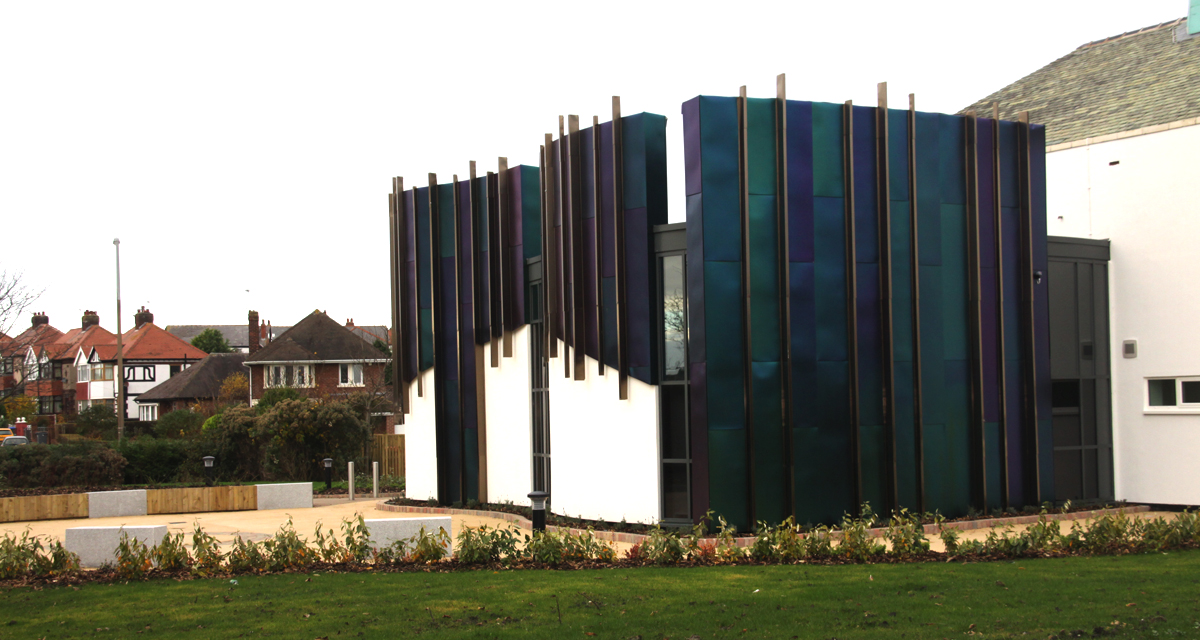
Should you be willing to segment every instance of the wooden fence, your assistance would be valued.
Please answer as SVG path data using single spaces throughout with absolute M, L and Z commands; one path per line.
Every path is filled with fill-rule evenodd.
M 403 477 L 405 473 L 405 435 L 375 434 L 370 447 L 370 461 L 380 463 L 380 475 Z M 369 466 L 365 472 L 370 473 Z
M 14 522 L 53 519 L 84 518 L 89 517 L 88 496 L 84 494 L 64 494 L 60 495 L 52 495 L 0 498 L 0 522 Z
M 159 514 L 228 511 L 253 510 L 257 509 L 257 488 L 253 485 L 245 486 L 223 486 L 168 489 L 152 489 L 147 491 L 147 514 Z

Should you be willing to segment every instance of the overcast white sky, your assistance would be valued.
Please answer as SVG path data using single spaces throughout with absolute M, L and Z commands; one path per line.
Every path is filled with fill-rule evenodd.
M 467 175 L 469 159 L 493 171 L 498 156 L 535 166 L 542 134 L 557 130 L 558 114 L 609 117 L 611 95 L 621 95 L 625 114 L 648 111 L 668 116 L 671 221 L 683 221 L 680 103 L 698 94 L 733 95 L 745 83 L 752 97 L 773 97 L 775 74 L 787 73 L 789 98 L 875 105 L 876 82 L 887 81 L 895 103 L 913 91 L 920 110 L 953 112 L 1066 54 L 1085 42 L 1182 17 L 1188 0 L 1140 0 L 1136 2 L 738 2 L 715 3 L 229 2 L 1 2 L 0 11 L 0 268 L 23 270 L 28 285 L 45 291 L 36 305 L 62 331 L 77 326 L 83 309 L 96 309 L 109 330 L 115 328 L 114 236 L 121 239 L 123 322 L 127 328 L 138 305 L 148 305 L 159 325 L 244 323 L 250 307 L 277 325 L 292 324 L 316 308 L 360 324 L 390 324 L 386 203 L 392 175 L 423 183 L 428 172 Z

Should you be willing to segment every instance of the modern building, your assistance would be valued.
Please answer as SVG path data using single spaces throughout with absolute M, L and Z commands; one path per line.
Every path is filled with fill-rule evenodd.
M 1192 16 L 1088 43 L 967 108 L 989 114 L 995 101 L 1003 118 L 1025 110 L 1047 127 L 1046 167 L 1051 249 L 1047 284 L 1051 294 L 1051 363 L 1056 497 L 1113 500 L 1181 505 L 1200 505 L 1200 500 L 1200 354 L 1193 321 L 1200 316 L 1200 297 L 1192 287 L 1200 278 L 1197 244 L 1200 228 L 1200 2 L 1192 0 Z
M 554 512 L 608 520 L 693 522 L 712 510 L 745 531 L 759 521 L 830 522 L 868 503 L 878 513 L 901 507 L 950 515 L 1039 504 L 1055 496 L 1050 401 L 1044 127 L 1027 121 L 888 109 L 884 87 L 879 108 L 784 99 L 777 98 L 698 97 L 683 104 L 686 224 L 667 224 L 665 117 L 639 113 L 581 129 L 573 115 L 541 146 L 541 165 L 509 168 L 502 157 L 496 172 L 471 178 L 405 190 L 396 178 L 391 199 L 392 291 L 397 404 L 405 422 L 408 496 L 447 502 L 524 500 L 529 490 L 549 490 Z

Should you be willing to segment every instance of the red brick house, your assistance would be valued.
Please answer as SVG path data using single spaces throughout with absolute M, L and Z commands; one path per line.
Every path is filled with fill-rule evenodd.
M 355 393 L 364 392 L 385 398 L 391 397 L 384 385 L 384 369 L 391 359 L 373 346 L 374 336 L 339 324 L 318 309 L 248 357 L 245 363 L 250 372 L 250 402 L 255 405 L 267 389 L 290 387 L 309 397 L 349 396 Z M 391 417 L 388 413 L 380 412 L 380 416 Z

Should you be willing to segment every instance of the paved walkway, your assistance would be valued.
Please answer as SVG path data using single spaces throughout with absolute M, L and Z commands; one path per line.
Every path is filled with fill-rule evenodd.
M 32 535 L 61 540 L 65 540 L 65 530 L 69 528 L 91 526 L 108 526 L 167 525 L 170 533 L 184 533 L 187 546 L 191 546 L 191 534 L 196 523 L 223 543 L 231 543 L 237 534 L 248 540 L 262 540 L 270 537 L 291 517 L 296 532 L 311 541 L 318 521 L 323 529 L 332 529 L 339 534 L 342 520 L 360 514 L 367 519 L 427 517 L 422 514 L 409 514 L 378 510 L 374 507 L 383 500 L 364 499 L 351 502 L 346 498 L 318 500 L 328 503 L 312 508 L 195 513 L 50 520 L 4 523 L 0 524 L 0 535 L 7 533 L 19 535 L 28 528 Z M 477 527 L 481 525 L 496 526 L 506 524 L 501 519 L 466 516 L 452 516 L 452 528 L 454 534 L 464 526 Z

